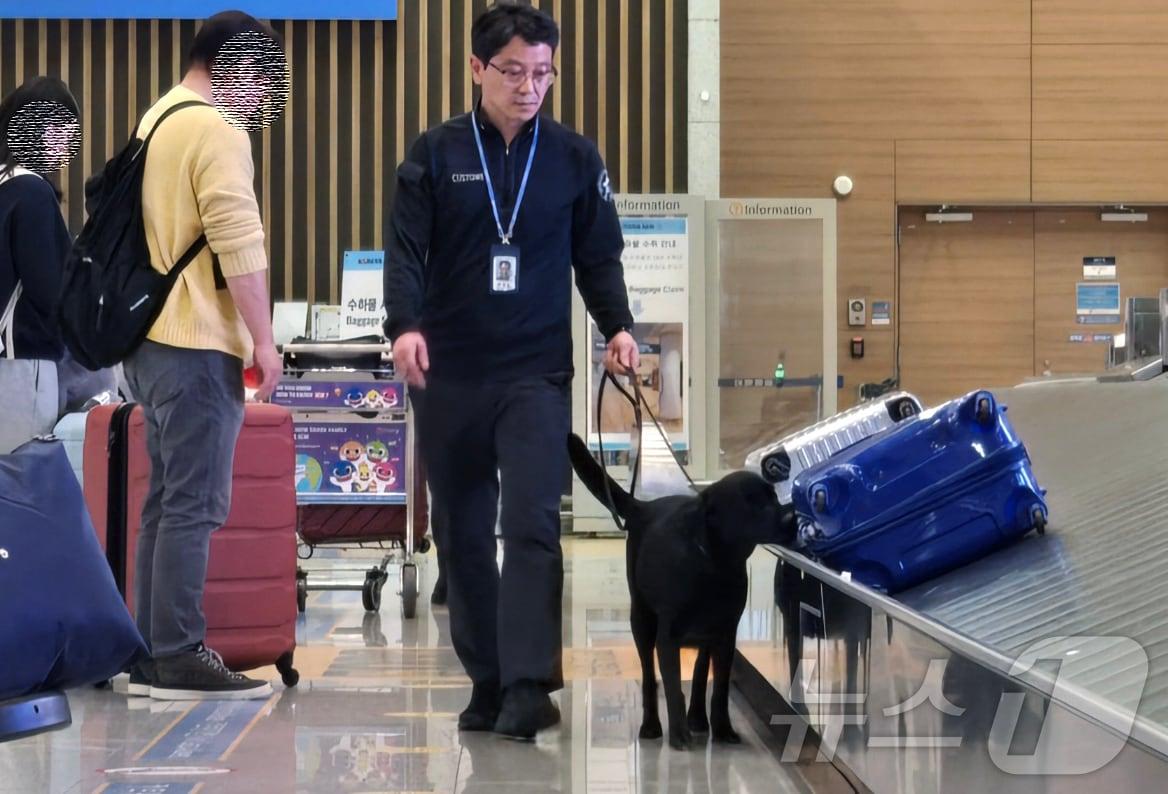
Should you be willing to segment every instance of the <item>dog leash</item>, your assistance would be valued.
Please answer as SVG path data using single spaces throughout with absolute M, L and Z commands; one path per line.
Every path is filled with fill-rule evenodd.
M 632 368 L 625 368 L 633 388 L 632 396 L 625 390 L 608 369 L 604 371 L 600 385 L 597 402 L 597 432 L 599 445 L 600 463 L 604 474 L 603 481 L 606 495 L 614 520 L 623 532 L 624 526 L 614 507 L 614 502 L 610 486 L 603 444 L 602 421 L 603 414 L 602 410 L 605 388 L 610 382 L 625 399 L 633 406 L 637 447 L 636 461 L 632 463 L 633 470 L 630 485 L 630 494 L 634 494 L 641 469 L 641 460 L 644 452 L 643 441 L 643 424 L 642 407 L 649 416 L 659 434 L 665 442 L 674 460 L 691 486 L 696 485 L 668 437 L 643 395 L 637 374 Z

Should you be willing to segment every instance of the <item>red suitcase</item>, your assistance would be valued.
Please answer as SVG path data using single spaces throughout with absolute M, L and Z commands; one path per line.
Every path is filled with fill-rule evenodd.
M 226 524 L 212 535 L 203 606 L 207 621 L 207 645 L 221 654 L 228 667 L 239 671 L 275 663 L 286 685 L 294 686 L 300 677 L 291 665 L 296 642 L 297 508 L 295 490 L 295 457 L 291 414 L 280 406 L 248 403 L 235 454 L 231 508 Z M 96 407 L 88 413 L 84 446 L 84 491 L 96 531 L 131 611 L 133 607 L 135 549 L 141 512 L 148 489 L 151 466 L 146 446 L 144 414 L 139 406 L 127 403 Z

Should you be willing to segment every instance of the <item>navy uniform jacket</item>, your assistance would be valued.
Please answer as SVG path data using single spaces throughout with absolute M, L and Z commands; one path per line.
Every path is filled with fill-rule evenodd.
M 420 330 L 427 341 L 432 378 L 503 381 L 572 371 L 570 271 L 575 268 L 577 286 L 606 340 L 632 324 L 621 262 L 623 239 L 607 173 L 594 143 L 549 119 L 541 117 L 537 150 L 511 242 L 521 250 L 516 291 L 497 295 L 491 291 L 491 247 L 500 242 L 471 125 L 471 114 L 464 114 L 422 134 L 398 169 L 396 196 L 386 237 L 385 300 L 388 316 L 385 335 L 392 340 L 408 330 Z M 479 112 L 478 121 L 503 228 L 507 230 L 532 143 L 534 123 L 528 124 L 507 148 L 502 136 Z

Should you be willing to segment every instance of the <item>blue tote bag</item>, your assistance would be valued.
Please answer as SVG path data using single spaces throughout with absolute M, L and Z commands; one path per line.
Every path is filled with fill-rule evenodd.
M 146 649 L 116 585 L 93 528 L 81 490 L 61 442 L 35 440 L 0 458 L 0 701 L 50 689 L 63 689 L 101 682 L 121 672 Z

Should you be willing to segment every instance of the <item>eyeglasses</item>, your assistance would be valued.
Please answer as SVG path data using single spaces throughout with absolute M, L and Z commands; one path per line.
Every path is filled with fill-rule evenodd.
M 538 68 L 530 72 L 522 66 L 515 64 L 510 64 L 502 68 L 491 62 L 487 62 L 489 66 L 502 73 L 505 84 L 513 88 L 519 88 L 530 78 L 534 87 L 541 89 L 545 89 L 553 84 L 558 76 L 558 72 L 554 66 L 549 68 Z

